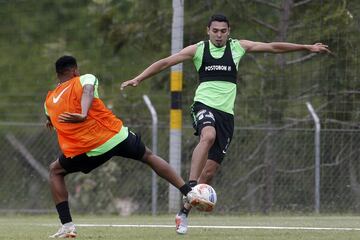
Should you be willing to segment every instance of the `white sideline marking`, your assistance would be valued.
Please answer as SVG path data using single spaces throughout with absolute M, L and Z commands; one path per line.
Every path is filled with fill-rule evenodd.
M 319 231 L 323 230 L 338 231 L 360 231 L 360 228 L 338 227 L 288 227 L 266 226 L 220 226 L 200 225 L 197 225 L 193 226 L 189 226 L 189 228 L 193 228 L 226 229 L 257 229 L 280 230 L 312 230 Z M 81 227 L 112 227 L 135 228 L 175 228 L 175 226 L 173 225 L 157 225 L 129 224 L 76 224 L 76 226 Z M 58 226 L 58 224 L 40 224 L 38 225 L 45 226 Z

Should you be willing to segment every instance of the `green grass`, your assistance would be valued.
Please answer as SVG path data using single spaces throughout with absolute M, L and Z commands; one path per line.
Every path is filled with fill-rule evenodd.
M 183 236 L 177 235 L 172 227 L 174 220 L 172 215 L 163 215 L 154 217 L 150 216 L 135 216 L 127 217 L 105 216 L 76 216 L 73 217 L 74 222 L 78 224 L 114 224 L 122 225 L 126 224 L 143 225 L 166 225 L 171 227 L 157 227 L 153 228 L 137 227 L 112 227 L 106 226 L 90 227 L 80 226 L 77 228 L 78 232 L 78 239 L 107 239 L 111 240 L 120 239 L 125 240 L 134 239 L 138 240 L 181 239 L 187 240 L 194 239 L 213 239 L 217 240 L 230 239 L 255 240 L 273 239 L 280 240 L 307 240 L 318 239 L 316 240 L 360 239 L 360 230 L 305 230 L 283 229 L 225 229 L 203 228 L 190 228 L 188 234 Z M 247 226 L 290 227 L 347 228 L 355 228 L 360 229 L 360 216 L 230 216 L 208 215 L 199 215 L 194 214 L 190 219 L 191 226 Z M 56 231 L 59 223 L 56 215 L 5 215 L 0 217 L 0 240 L 4 239 L 8 240 L 13 239 L 48 239 L 48 236 Z

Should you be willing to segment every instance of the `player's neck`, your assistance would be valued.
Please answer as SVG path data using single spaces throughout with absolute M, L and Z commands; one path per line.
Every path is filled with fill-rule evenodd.
M 77 76 L 71 75 L 72 76 L 68 75 L 61 75 L 63 76 L 58 76 L 59 82 L 59 84 L 61 84 L 70 80 L 74 78 L 75 77 Z

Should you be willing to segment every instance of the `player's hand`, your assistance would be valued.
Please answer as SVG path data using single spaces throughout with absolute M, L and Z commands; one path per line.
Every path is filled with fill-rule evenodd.
M 328 49 L 328 45 L 325 45 L 321 43 L 316 43 L 312 45 L 309 45 L 309 51 L 317 53 L 325 52 L 330 53 L 332 52 Z
M 58 118 L 59 122 L 64 123 L 79 123 L 85 121 L 87 117 L 86 115 L 77 113 L 63 112 L 65 113 L 60 114 Z
M 120 88 L 122 91 L 125 87 L 129 86 L 136 87 L 139 83 L 140 82 L 134 79 L 130 80 L 129 80 L 122 83 Z

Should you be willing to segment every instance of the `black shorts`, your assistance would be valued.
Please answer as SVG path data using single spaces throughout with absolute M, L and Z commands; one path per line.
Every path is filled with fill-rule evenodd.
M 207 126 L 211 126 L 215 128 L 216 132 L 216 137 L 215 141 L 213 145 L 210 149 L 208 154 L 208 158 L 217 162 L 221 164 L 231 141 L 233 135 L 234 129 L 234 119 L 233 115 L 219 110 L 217 110 L 199 102 L 196 102 L 192 105 L 191 114 L 193 122 L 193 126 L 195 130 L 195 135 L 199 136 L 203 128 Z
M 66 158 L 64 154 L 60 154 L 59 161 L 60 165 L 66 170 L 66 173 L 80 172 L 80 171 L 87 174 L 96 168 L 108 161 L 111 157 L 115 156 L 119 156 L 133 159 L 138 160 L 142 160 L 145 153 L 145 146 L 141 140 L 140 136 L 137 135 L 129 131 L 128 137 L 106 153 L 96 156 L 87 156 L 86 153 L 76 156 L 72 158 Z

